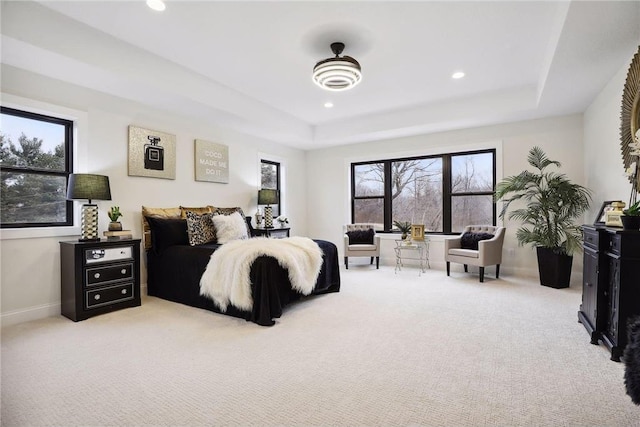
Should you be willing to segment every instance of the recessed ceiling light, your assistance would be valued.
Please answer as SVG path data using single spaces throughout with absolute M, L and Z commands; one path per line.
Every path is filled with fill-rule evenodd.
M 331 108 L 335 105 L 331 102 L 325 102 L 324 105 L 325 108 Z
M 459 71 L 454 73 L 453 73 L 451 77 L 454 79 L 459 79 L 464 77 L 465 75 L 465 73 L 461 71 Z
M 159 11 L 164 11 L 166 7 L 164 2 L 161 0 L 147 0 L 146 2 L 147 6 L 154 10 Z

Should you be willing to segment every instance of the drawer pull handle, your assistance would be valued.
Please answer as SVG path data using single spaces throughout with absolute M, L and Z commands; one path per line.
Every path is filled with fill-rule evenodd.
M 94 278 L 98 279 L 99 277 L 100 279 L 100 273 L 95 273 L 94 276 Z
M 126 255 L 126 251 L 123 250 L 119 253 L 122 255 Z
M 99 300 L 100 298 L 100 294 L 96 294 L 94 297 L 95 300 Z
M 126 274 L 126 269 L 121 269 L 121 274 L 124 274 L 122 275 Z
M 128 294 L 127 293 L 127 290 L 126 289 L 122 289 L 121 293 L 124 295 Z

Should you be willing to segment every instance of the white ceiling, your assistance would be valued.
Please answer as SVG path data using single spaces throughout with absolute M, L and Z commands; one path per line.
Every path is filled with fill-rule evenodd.
M 629 55 L 640 42 L 640 2 L 526 1 L 467 2 L 397 1 L 312 2 L 167 0 L 165 12 L 152 11 L 141 1 L 78 1 L 2 2 L 2 63 L 154 106 L 172 112 L 205 118 L 212 123 L 304 149 L 557 115 L 583 112 L 612 76 L 631 59 Z M 315 63 L 332 55 L 329 45 L 336 40 L 347 44 L 344 53 L 360 61 L 364 78 L 358 87 L 346 92 L 326 92 L 314 85 L 310 74 Z M 451 74 L 461 69 L 467 77 L 453 81 Z M 335 105 L 329 110 L 322 105 L 329 100 Z

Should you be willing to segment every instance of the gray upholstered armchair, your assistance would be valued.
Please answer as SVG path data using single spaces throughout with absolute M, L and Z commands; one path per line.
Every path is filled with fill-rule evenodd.
M 499 272 L 502 255 L 502 249 L 506 228 L 487 225 L 472 225 L 465 227 L 461 235 L 457 237 L 445 239 L 445 256 L 447 275 L 450 276 L 450 262 L 463 263 L 465 272 L 468 272 L 468 265 L 479 266 L 479 278 L 480 282 L 484 282 L 484 268 L 487 266 L 496 265 L 496 278 L 499 278 Z M 474 239 L 478 249 L 469 248 L 465 243 L 470 243 L 473 248 Z M 465 232 L 474 233 L 476 238 L 474 236 L 466 235 Z M 489 234 L 494 237 L 485 236 L 481 236 L 481 234 Z M 476 240 L 483 237 L 487 240 Z
M 354 224 L 347 224 L 344 228 L 344 258 L 346 270 L 348 268 L 348 257 L 371 257 L 371 265 L 375 256 L 376 260 L 376 268 L 379 269 L 380 245 L 380 237 L 375 233 L 376 225 L 368 223 L 358 223 Z M 353 233 L 351 241 L 350 240 L 349 232 L 361 232 L 362 236 L 358 237 L 366 237 L 369 239 L 363 240 L 354 238 Z M 369 231 L 369 235 L 365 236 L 369 230 L 373 230 L 373 234 Z

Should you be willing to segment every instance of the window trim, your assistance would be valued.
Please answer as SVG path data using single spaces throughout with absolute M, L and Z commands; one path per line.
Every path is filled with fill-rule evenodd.
M 281 172 L 282 167 L 281 162 L 273 160 L 269 160 L 261 157 L 260 162 L 260 189 L 262 189 L 262 165 L 267 164 L 272 165 L 276 167 L 276 186 L 278 202 L 270 206 L 276 205 L 278 208 L 277 212 L 282 216 L 282 201 L 281 180 L 282 170 Z
M 34 120 L 60 125 L 64 126 L 65 142 L 65 171 L 58 171 L 10 166 L 2 166 L 2 171 L 61 177 L 65 177 L 65 181 L 68 183 L 69 174 L 73 173 L 74 157 L 74 132 L 75 124 L 73 120 L 54 116 L 46 114 L 37 113 L 23 109 L 14 108 L 3 105 L 0 108 L 0 114 L 4 114 Z M 29 229 L 70 228 L 74 226 L 74 205 L 72 200 L 66 200 L 66 219 L 62 222 L 46 222 L 0 223 L 0 230 Z
M 391 176 L 391 164 L 398 161 L 419 160 L 439 157 L 443 159 L 442 171 L 443 185 L 442 195 L 443 223 L 443 232 L 430 232 L 426 234 L 443 235 L 454 235 L 460 233 L 451 231 L 451 220 L 452 198 L 456 196 L 471 195 L 491 195 L 494 191 L 456 193 L 452 193 L 451 171 L 452 173 L 451 157 L 477 154 L 492 153 L 493 157 L 492 168 L 494 190 L 498 180 L 498 159 L 501 152 L 501 142 L 489 146 L 460 150 L 455 150 L 430 154 L 393 157 L 382 159 L 350 162 L 350 204 L 351 210 L 350 214 L 351 222 L 355 222 L 355 200 L 374 199 L 383 199 L 384 220 L 382 233 L 393 233 L 392 226 L 392 219 L 391 180 L 387 178 Z M 355 196 L 355 166 L 383 163 L 385 172 L 384 196 Z M 493 200 L 492 207 L 493 226 L 497 224 L 497 204 Z

